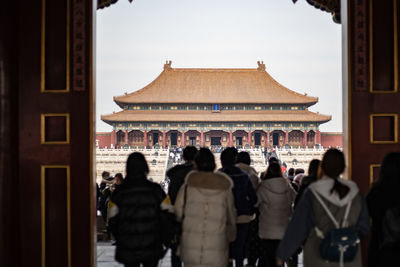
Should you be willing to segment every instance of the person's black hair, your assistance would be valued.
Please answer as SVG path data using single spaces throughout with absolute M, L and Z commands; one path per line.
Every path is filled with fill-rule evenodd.
M 146 178 L 146 177 L 149 172 L 149 168 L 145 158 L 143 154 L 139 152 L 135 152 L 130 154 L 127 160 L 126 171 L 127 175 L 126 176 L 126 180 L 129 181 L 133 179 L 142 178 Z
M 301 173 L 305 173 L 305 170 L 301 168 L 296 168 L 295 171 L 294 175 L 300 174 Z
M 123 177 L 122 173 L 117 173 L 116 175 L 115 173 L 114 179 L 117 178 L 121 180 L 122 181 L 123 181 Z
M 340 199 L 344 198 L 350 190 L 350 188 L 342 183 L 338 179 L 340 174 L 344 171 L 345 167 L 345 161 L 344 154 L 340 150 L 336 149 L 330 149 L 325 152 L 322 160 L 321 165 L 322 170 L 324 174 L 335 180 L 334 185 L 330 191 L 331 194 L 336 191 L 338 194 Z
M 222 152 L 220 158 L 222 166 L 222 167 L 226 168 L 225 167 L 233 166 L 235 164 L 235 160 L 238 153 L 237 149 L 233 147 L 228 147 Z
M 103 171 L 102 174 L 102 178 L 104 178 L 105 180 L 105 178 L 110 176 L 110 173 L 106 171 Z
M 294 170 L 295 172 L 294 168 L 290 168 L 288 171 L 288 176 L 294 176 Z
M 378 186 L 384 190 L 390 192 L 397 191 L 400 187 L 400 152 L 391 152 L 386 154 L 381 164 L 379 177 L 377 181 L 374 185 L 374 187 Z
M 275 157 L 270 157 L 268 161 L 269 164 L 274 163 L 274 162 L 279 164 L 279 160 Z
M 213 153 L 207 148 L 200 148 L 199 152 L 197 154 L 194 159 L 197 167 L 197 170 L 202 171 L 208 172 L 212 172 L 215 170 L 216 164 L 215 166 L 215 161 Z
M 192 146 L 186 146 L 183 150 L 183 159 L 186 161 L 193 161 L 198 151 L 196 147 Z
M 317 177 L 318 169 L 321 161 L 317 159 L 313 159 L 310 163 L 309 165 L 308 172 L 308 176 Z
M 283 177 L 281 167 L 278 162 L 273 162 L 271 163 L 270 163 L 264 176 L 264 179 L 266 179 L 278 177 Z
M 250 165 L 251 163 L 251 159 L 249 153 L 245 151 L 241 151 L 243 152 L 238 153 L 236 157 L 236 163 L 243 163 L 247 165 Z

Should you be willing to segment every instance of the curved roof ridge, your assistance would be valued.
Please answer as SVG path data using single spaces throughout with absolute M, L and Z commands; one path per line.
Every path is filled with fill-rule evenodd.
M 305 95 L 292 91 L 278 82 L 265 70 L 264 66 L 257 68 L 171 68 L 170 63 L 165 66 L 163 71 L 152 81 L 147 85 L 140 89 L 131 93 L 120 96 L 114 96 L 114 101 L 121 106 L 128 103 L 201 103 L 219 103 L 224 104 L 233 103 L 278 104 L 305 104 L 309 106 L 315 104 L 318 100 L 318 98 Z
M 113 99 L 114 101 L 118 101 L 115 99 L 119 98 L 123 98 L 127 96 L 130 96 L 135 94 L 140 93 L 140 91 L 144 90 L 154 84 L 165 72 L 165 70 L 163 70 L 156 78 L 147 85 L 140 89 L 133 92 L 124 94 L 125 95 L 118 96 L 114 96 Z
M 282 88 L 286 90 L 290 93 L 295 94 L 295 95 L 304 97 L 313 98 L 317 101 L 316 102 L 318 101 L 318 97 L 309 96 L 305 93 L 306 94 L 301 94 L 292 90 L 289 89 L 285 86 L 280 83 L 275 79 L 266 71 L 264 71 L 265 73 L 269 78 L 270 79 L 277 85 Z
M 228 71 L 235 72 L 252 71 L 259 71 L 258 69 L 254 68 L 170 68 L 169 71 L 207 71 Z

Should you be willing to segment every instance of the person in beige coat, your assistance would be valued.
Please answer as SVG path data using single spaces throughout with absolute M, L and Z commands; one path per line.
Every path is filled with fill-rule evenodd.
M 236 213 L 232 191 L 233 184 L 230 178 L 222 172 L 214 172 L 215 168 L 215 162 L 214 157 L 209 149 L 201 148 L 195 159 L 197 170 L 189 173 L 186 177 L 184 185 L 179 190 L 174 208 L 177 219 L 182 221 L 182 233 L 180 247 L 180 254 L 185 267 L 224 267 L 228 265 L 229 249 L 229 243 L 235 240 L 236 236 Z
M 262 241 L 263 253 L 260 260 L 267 266 L 275 266 L 276 260 L 275 254 L 280 241 L 284 235 L 292 213 L 292 209 L 296 194 L 296 193 L 286 178 L 283 177 L 280 165 L 274 162 L 269 165 L 269 166 L 263 180 L 257 190 L 257 194 L 259 201 L 259 210 L 260 214 L 259 221 L 259 230 L 258 234 Z

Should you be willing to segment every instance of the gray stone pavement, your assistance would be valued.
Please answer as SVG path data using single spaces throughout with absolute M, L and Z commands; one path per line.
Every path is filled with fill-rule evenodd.
M 97 242 L 97 266 L 100 267 L 123 267 L 123 265 L 116 262 L 114 258 L 115 250 L 115 246 L 111 246 L 111 242 Z M 164 258 L 159 262 L 158 267 L 170 267 L 170 252 L 168 251 Z
M 115 250 L 115 246 L 111 246 L 111 242 L 97 242 L 97 266 L 100 267 L 123 267 L 123 265 L 116 262 L 114 258 Z M 168 251 L 166 255 L 163 259 L 160 260 L 158 267 L 170 267 L 170 251 Z M 302 260 L 302 254 L 301 256 L 300 254 L 298 267 L 303 267 Z

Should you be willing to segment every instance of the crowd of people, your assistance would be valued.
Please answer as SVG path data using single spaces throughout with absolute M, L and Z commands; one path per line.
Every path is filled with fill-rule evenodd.
M 171 249 L 171 267 L 227 267 L 234 266 L 243 267 L 247 259 L 247 267 L 298 266 L 298 255 L 303 252 L 303 266 L 362 266 L 360 241 L 371 233 L 368 255 L 368 266 L 383 266 L 395 263 L 400 247 L 400 199 L 395 191 L 400 187 L 400 153 L 390 153 L 383 159 L 379 178 L 365 199 L 355 182 L 340 178 L 346 168 L 344 154 L 338 149 L 328 149 L 321 160 L 311 160 L 307 175 L 303 169 L 283 171 L 278 158 L 270 157 L 265 172 L 258 174 L 250 165 L 250 156 L 246 151 L 238 152 L 233 146 L 222 150 L 220 157 L 222 168 L 217 171 L 214 155 L 209 149 L 189 146 L 182 150 L 183 163 L 170 168 L 166 174 L 169 181 L 168 191 L 164 192 L 161 186 L 148 179 L 149 168 L 144 155 L 136 151 L 128 157 L 125 178 L 120 174 L 113 179 L 104 174 L 99 194 L 107 199 L 106 212 L 100 196 L 99 207 L 116 242 L 116 260 L 128 267 L 155 267 L 164 256 L 167 249 Z

